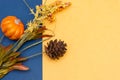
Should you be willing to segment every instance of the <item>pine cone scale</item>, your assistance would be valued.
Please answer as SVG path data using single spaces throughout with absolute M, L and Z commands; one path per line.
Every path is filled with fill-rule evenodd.
M 51 40 L 48 44 L 47 42 L 47 46 L 45 46 L 45 51 L 48 56 L 52 59 L 58 59 L 64 55 L 67 49 L 66 48 L 67 44 L 65 43 L 63 43 L 65 42 L 60 40 L 54 39 L 56 40 Z

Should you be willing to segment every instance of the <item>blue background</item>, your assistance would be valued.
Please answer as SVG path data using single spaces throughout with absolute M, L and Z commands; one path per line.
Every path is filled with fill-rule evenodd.
M 24 62 L 23 64 L 29 67 L 31 69 L 27 71 L 19 71 L 15 70 L 9 73 L 3 78 L 0 80 L 42 80 L 42 55 L 41 55 L 39 56 L 38 56 Z M 25 25 L 29 20 L 33 19 L 33 15 L 31 15 L 29 10 L 24 3 L 23 0 L 0 0 L 0 23 L 2 19 L 3 18 L 9 15 L 17 16 Z M 42 52 L 42 46 L 41 44 L 36 46 L 35 46 L 25 51 L 20 55 L 22 56 L 28 56 L 37 52 Z M 35 8 L 35 5 L 39 5 L 43 2 L 40 0 L 26 0 L 30 6 L 31 8 Z M 2 44 L 6 46 L 10 44 L 15 42 L 16 41 L 9 40 L 9 39 L 5 37 L 3 41 L 2 40 Z M 26 43 L 22 46 L 22 48 L 30 44 L 35 42 L 36 40 L 32 41 L 30 41 Z M 0 29 L 0 35 L 1 37 L 3 33 L 2 33 Z

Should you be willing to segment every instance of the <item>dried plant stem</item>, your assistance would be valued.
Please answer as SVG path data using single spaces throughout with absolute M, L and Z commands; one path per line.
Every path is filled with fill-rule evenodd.
M 21 39 L 17 40 L 18 41 L 13 44 L 12 48 L 10 48 L 10 50 L 5 54 L 8 54 L 12 52 L 12 51 L 17 45 L 20 41 L 20 40 Z
M 36 42 L 26 47 L 19 51 L 20 52 L 22 52 L 32 47 L 41 43 L 43 42 L 41 41 L 37 41 L 39 42 Z
M 13 46 L 10 50 L 9 48 L 9 51 L 4 54 L 0 59 L 0 61 L 4 58 L 11 53 L 14 48 L 19 42 L 21 40 L 18 40 Z M 0 65 L 1 67 L 1 62 Z
M 15 43 L 14 43 L 13 47 L 8 50 L 9 51 L 5 53 L 2 59 L 1 57 L 0 60 L 1 60 L 11 53 L 14 52 L 15 52 L 25 43 L 26 39 L 27 38 L 29 33 L 26 33 L 22 39 L 20 39 Z
M 29 9 L 32 14 L 34 14 L 34 10 L 30 7 L 26 1 L 27 0 L 23 0 L 23 1 L 25 4 Z
M 26 38 L 29 36 L 29 32 L 28 34 L 27 32 L 17 45 L 16 48 L 13 49 L 13 52 L 15 52 L 26 42 Z
M 51 38 L 55 35 L 53 31 L 46 28 L 44 21 L 46 21 L 46 20 L 50 22 L 53 22 L 55 17 L 54 18 L 54 14 L 62 10 L 71 5 L 71 3 L 70 2 L 64 3 L 60 2 L 62 1 L 57 1 L 49 5 L 45 5 L 45 4 L 47 0 L 45 2 L 43 5 L 37 5 L 35 6 L 35 10 L 31 8 L 30 7 L 27 3 L 26 0 L 23 0 L 26 5 L 29 9 L 32 15 L 33 13 L 34 17 L 34 18 L 27 23 L 27 28 L 24 32 L 24 33 L 20 38 L 20 39 L 16 41 L 13 45 L 8 45 L 10 46 L 5 47 L 1 45 L 0 46 L 0 80 L 1 80 L 1 78 L 9 72 L 14 69 L 16 69 L 14 65 L 18 65 L 17 64 L 28 59 L 30 59 L 37 56 L 41 55 L 42 53 L 40 53 L 40 52 L 32 54 L 32 55 L 25 57 L 19 57 L 22 52 L 26 50 L 43 42 L 44 41 L 45 41 Z M 53 49 L 55 53 L 53 56 L 52 52 L 52 48 L 47 47 L 46 45 L 45 52 L 43 52 L 43 53 L 47 53 L 48 56 L 54 59 L 59 59 L 59 57 L 63 56 L 63 55 L 66 50 L 66 44 L 64 44 L 64 41 L 60 41 L 54 40 L 56 41 L 51 41 L 50 46 L 51 47 L 53 44 L 54 48 L 55 49 Z M 25 42 L 29 41 L 30 40 L 38 39 L 41 38 L 46 38 L 43 40 L 41 40 L 31 44 L 20 50 L 19 50 Z M 45 31 L 47 30 L 53 33 L 52 34 L 52 35 L 45 33 L 44 35 L 44 31 Z M 1 43 L 4 37 L 3 35 L 0 39 L 0 43 Z M 49 47 L 49 44 L 48 45 Z
M 23 1 L 28 8 L 31 9 L 27 2 L 25 1 L 27 0 L 23 0 Z
M 20 50 L 19 52 L 22 52 L 28 49 L 41 43 L 45 41 L 50 39 L 52 37 L 49 37 L 41 41 L 36 42 Z M 52 30 L 48 29 L 47 31 L 50 31 L 52 34 L 52 36 L 55 36 L 55 34 Z
M 43 53 L 37 52 L 39 53 L 36 53 L 30 56 L 24 58 L 29 59 L 30 59 L 37 56 L 41 55 Z
M 26 47 L 19 51 L 20 52 L 22 52 L 32 47 L 41 43 L 43 42 L 41 41 L 37 41 L 39 42 L 36 42 Z
M 48 38 L 44 40 L 36 42 L 26 47 L 19 51 L 20 52 L 22 52 L 28 49 L 41 43 L 45 41 L 50 39 L 52 37 Z

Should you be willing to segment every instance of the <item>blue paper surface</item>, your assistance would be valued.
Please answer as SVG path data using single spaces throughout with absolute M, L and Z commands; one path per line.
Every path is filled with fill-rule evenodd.
M 0 21 L 5 17 L 11 15 L 16 16 L 25 24 L 32 19 L 33 19 L 33 15 L 31 14 L 30 13 L 29 9 L 27 7 L 24 3 L 23 0 L 0 0 Z M 24 65 L 29 67 L 31 69 L 27 71 L 19 71 L 15 70 L 9 73 L 3 78 L 0 80 L 42 80 L 42 55 L 38 56 L 24 62 L 23 63 Z M 23 56 L 28 56 L 33 54 L 37 52 L 42 52 L 42 45 L 40 44 L 38 45 L 33 47 L 25 51 L 20 55 Z M 43 2 L 40 0 L 26 0 L 30 6 L 31 8 L 35 8 L 36 5 L 39 5 Z M 16 41 L 9 40 L 6 36 L 2 42 L 2 44 L 6 46 L 10 44 L 15 42 Z M 35 41 L 30 41 L 24 44 L 21 48 L 22 48 L 36 41 L 39 41 L 37 40 L 33 40 Z M 1 37 L 3 33 L 2 33 L 0 29 L 0 37 Z

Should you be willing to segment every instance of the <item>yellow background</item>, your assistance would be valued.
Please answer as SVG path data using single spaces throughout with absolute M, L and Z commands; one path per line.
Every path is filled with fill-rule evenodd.
M 57 14 L 56 15 L 56 19 L 57 19 L 55 23 L 51 25 L 48 25 L 49 28 L 53 28 L 56 26 L 55 30 L 56 36 L 51 39 L 55 39 L 55 38 L 64 40 L 68 45 L 68 50 L 66 54 L 60 60 L 54 61 L 50 59 L 44 54 L 43 57 L 43 80 L 120 80 L 120 0 L 61 0 L 64 1 L 68 1 L 72 2 L 72 6 L 65 10 Z M 54 0 L 47 0 L 47 3 L 56 1 Z M 45 43 L 44 41 L 43 46 Z

